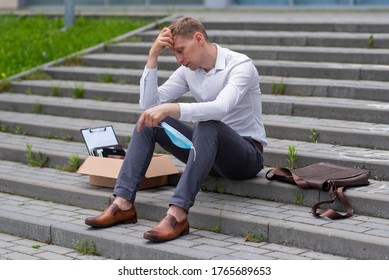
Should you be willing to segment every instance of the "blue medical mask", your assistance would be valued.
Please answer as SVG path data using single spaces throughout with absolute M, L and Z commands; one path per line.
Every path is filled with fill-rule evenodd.
M 161 125 L 172 142 L 177 146 L 184 149 L 193 149 L 194 153 L 194 161 L 196 158 L 196 151 L 194 147 L 192 142 L 181 133 L 171 126 L 165 122 L 161 122 Z

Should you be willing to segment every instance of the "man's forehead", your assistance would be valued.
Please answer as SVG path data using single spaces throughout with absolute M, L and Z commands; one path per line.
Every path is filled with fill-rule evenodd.
M 176 36 L 174 39 L 174 49 L 181 49 L 185 47 L 189 40 L 189 39 L 186 38 L 182 36 Z

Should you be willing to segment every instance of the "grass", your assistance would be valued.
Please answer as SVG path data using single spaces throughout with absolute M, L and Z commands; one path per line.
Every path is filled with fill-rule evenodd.
M 296 190 L 298 191 L 293 190 L 292 193 L 293 191 L 294 200 L 296 205 L 303 205 L 304 199 L 303 192 L 300 190 Z
M 99 82 L 106 83 L 112 83 L 113 81 L 113 76 L 110 74 L 104 74 L 99 77 Z
M 23 75 L 23 79 L 28 80 L 50 80 L 53 78 L 50 75 L 45 72 L 41 70 L 37 70 L 37 71 L 32 72 L 24 76 Z
M 117 18 L 107 17 L 87 19 L 83 17 L 77 17 L 73 27 L 65 31 L 62 17 L 51 18 L 44 16 L 30 16 L 0 15 L 0 22 L 1 29 L 0 36 L 0 73 L 2 79 L 51 61 L 71 54 L 81 50 L 110 40 L 115 37 L 140 27 L 148 23 L 146 20 L 136 20 L 129 18 Z
M 315 129 L 313 128 L 311 129 L 310 130 L 310 138 L 314 143 L 318 143 L 318 139 L 319 135 Z
M 27 135 L 26 131 L 25 133 L 22 127 L 18 125 L 16 125 L 14 133 L 20 135 Z
M 35 105 L 34 103 L 34 113 L 39 114 L 43 113 L 42 112 L 42 106 L 39 101 L 36 101 Z
M 290 163 L 290 167 L 288 168 L 293 169 L 295 168 L 295 163 L 297 159 L 297 152 L 295 146 L 288 146 L 288 162 Z
M 271 93 L 277 95 L 283 95 L 285 94 L 285 90 L 286 86 L 283 82 L 282 80 L 279 84 L 277 84 L 273 82 L 272 81 L 271 89 Z
M 48 167 L 49 163 L 49 159 L 48 156 L 39 151 L 38 154 L 38 158 L 35 156 L 32 150 L 32 145 L 28 143 L 26 146 L 26 152 L 27 164 L 30 166 L 34 167 L 38 167 L 42 168 L 44 167 Z
M 372 48 L 374 44 L 374 42 L 375 40 L 373 35 L 371 34 L 369 38 L 368 45 L 367 47 L 370 48 Z
M 218 225 L 214 227 L 210 230 L 213 232 L 217 233 L 221 233 L 221 229 L 222 230 L 220 225 Z
M 81 160 L 77 154 L 72 154 L 69 159 L 68 164 L 66 165 L 59 169 L 66 171 L 71 172 L 77 172 L 77 171 L 81 165 Z
M 1 123 L 0 124 L 0 132 L 9 132 L 9 127 L 8 126 Z
M 99 256 L 100 254 L 99 250 L 98 250 L 96 245 L 93 241 L 81 240 L 74 240 L 73 243 L 73 245 L 75 249 L 79 254 L 86 255 L 94 255 Z
M 84 94 L 85 92 L 84 88 L 82 84 L 76 84 L 75 88 L 73 90 L 72 95 L 73 93 L 73 98 L 80 99 L 84 98 Z
M 11 84 L 9 80 L 5 78 L 4 77 L 1 81 L 0 79 L 0 92 L 4 92 L 12 90 L 11 89 Z
M 244 240 L 245 242 L 249 242 L 260 243 L 266 241 L 266 237 L 265 236 L 261 234 L 253 233 L 251 230 L 245 229 L 243 233 L 244 235 Z
M 52 86 L 51 91 L 52 91 L 52 95 L 58 97 L 60 96 L 61 92 L 61 87 L 59 86 Z

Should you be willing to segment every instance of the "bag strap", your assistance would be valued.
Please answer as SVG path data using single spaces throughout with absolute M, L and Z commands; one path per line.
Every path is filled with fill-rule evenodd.
M 328 192 L 331 200 L 320 201 L 313 206 L 310 212 L 315 216 L 327 217 L 334 220 L 335 219 L 345 218 L 353 215 L 353 208 L 351 204 L 347 200 L 344 194 L 346 188 L 341 186 L 337 187 L 335 183 L 331 181 L 329 184 L 329 188 Z M 293 171 L 286 168 L 274 168 L 267 171 L 266 176 L 267 180 L 277 180 L 286 181 L 290 183 L 293 183 L 300 187 L 305 189 L 310 188 L 307 182 L 305 181 L 297 175 L 293 173 Z M 346 214 L 343 215 L 338 212 L 331 209 L 324 209 L 318 212 L 319 207 L 324 204 L 332 203 L 338 198 L 346 210 Z
M 332 183 L 329 191 L 330 199 L 330 200 L 325 201 L 321 201 L 317 203 L 312 207 L 311 212 L 313 215 L 319 217 L 319 216 L 323 217 L 327 217 L 333 220 L 338 219 L 345 218 L 349 217 L 353 215 L 353 209 L 352 205 L 348 202 L 343 192 L 347 189 L 344 187 L 338 187 L 333 183 Z M 343 215 L 338 212 L 328 208 L 329 209 L 324 209 L 319 212 L 317 212 L 317 210 L 321 205 L 329 203 L 333 203 L 336 199 L 337 197 L 345 208 L 347 213 Z

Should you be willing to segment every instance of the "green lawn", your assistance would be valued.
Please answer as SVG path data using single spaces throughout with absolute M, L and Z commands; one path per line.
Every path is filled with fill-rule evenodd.
M 63 30 L 64 25 L 62 17 L 56 18 L 51 18 L 44 16 L 22 16 L 4 15 L 0 17 L 0 80 L 42 64 L 109 40 L 115 37 L 140 27 L 148 23 L 146 20 L 134 20 L 130 18 L 90 18 L 78 17 L 75 22 L 74 26 L 68 30 Z

